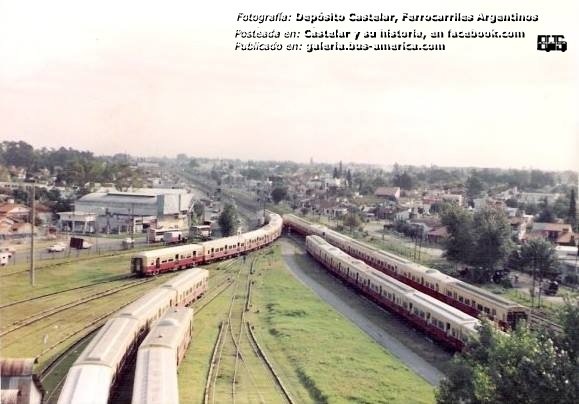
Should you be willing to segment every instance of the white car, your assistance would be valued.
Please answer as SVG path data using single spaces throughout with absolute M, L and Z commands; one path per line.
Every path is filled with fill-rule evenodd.
M 65 250 L 66 248 L 66 246 L 62 243 L 57 243 L 49 247 L 48 248 L 48 252 L 61 252 Z
M 14 255 L 16 251 L 14 248 L 10 247 L 0 247 L 0 254 L 6 254 L 8 258 L 10 258 Z

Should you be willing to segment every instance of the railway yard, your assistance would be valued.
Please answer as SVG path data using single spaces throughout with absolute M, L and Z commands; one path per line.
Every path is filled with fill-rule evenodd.
M 291 276 L 284 264 L 279 246 L 275 246 L 248 256 L 208 265 L 210 288 L 204 297 L 191 306 L 195 309 L 193 340 L 179 369 L 179 391 L 182 403 L 253 402 L 310 402 L 346 400 L 353 394 L 371 401 L 379 397 L 390 397 L 395 401 L 433 402 L 433 390 L 431 386 L 354 325 Z M 46 391 L 45 402 L 56 402 L 68 369 L 86 346 L 96 331 L 112 313 L 172 277 L 173 273 L 151 278 L 136 278 L 128 273 L 129 253 L 83 259 L 79 261 L 66 260 L 43 262 L 37 269 L 37 288 L 28 287 L 28 271 L 17 266 L 3 274 L 0 310 L 1 320 L 2 357 L 34 357 L 38 359 L 37 372 Z M 119 402 L 129 402 L 132 378 L 122 378 L 112 397 Z M 328 356 L 326 347 L 333 343 L 337 348 Z
M 498 327 L 506 327 L 526 312 L 522 306 L 491 296 L 483 290 L 468 287 L 447 276 L 380 251 L 318 225 L 290 215 L 283 216 L 289 234 L 279 241 L 283 218 L 270 211 L 268 222 L 260 229 L 212 241 L 145 252 L 136 250 L 81 257 L 46 260 L 37 265 L 37 287 L 28 286 L 28 272 L 22 263 L 2 273 L 0 312 L 1 319 L 0 336 L 2 357 L 28 357 L 37 360 L 36 373 L 45 390 L 44 403 L 84 403 L 89 396 L 82 384 L 91 382 L 96 368 L 109 376 L 95 383 L 99 398 L 90 402 L 161 402 L 151 398 L 155 391 L 167 391 L 184 403 L 414 402 L 425 403 L 434 402 L 434 390 L 447 370 L 452 351 L 460 350 L 479 322 L 477 318 L 483 308 Z M 166 336 L 178 354 L 178 374 L 174 379 L 162 377 L 165 368 L 149 369 L 151 376 L 137 376 L 136 347 L 154 324 L 161 324 L 169 307 L 187 304 L 194 310 L 190 346 Z M 460 301 L 452 294 L 437 295 L 439 286 L 459 291 Z M 409 270 L 429 277 L 419 284 Z M 462 305 L 462 294 L 473 301 L 472 306 Z M 208 270 L 183 269 L 199 265 Z M 540 321 L 531 315 L 531 325 Z

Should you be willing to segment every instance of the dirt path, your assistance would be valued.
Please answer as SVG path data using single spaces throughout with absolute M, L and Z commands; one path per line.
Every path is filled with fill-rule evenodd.
M 285 238 L 280 241 L 285 262 L 291 273 L 302 283 L 311 289 L 328 304 L 358 326 L 379 344 L 396 356 L 411 369 L 432 385 L 437 385 L 444 376 L 443 372 L 451 357 L 449 353 L 428 339 L 425 335 L 414 330 L 398 318 L 359 295 L 328 273 L 305 253 L 303 244 L 291 239 Z

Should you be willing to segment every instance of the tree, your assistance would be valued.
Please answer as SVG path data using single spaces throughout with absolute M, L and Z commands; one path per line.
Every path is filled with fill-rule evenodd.
M 353 229 L 359 227 L 361 223 L 361 221 L 360 217 L 357 213 L 353 212 L 350 212 L 344 217 L 343 222 L 344 226 L 348 226 L 350 229 L 350 231 L 353 231 Z
M 475 238 L 474 249 L 477 252 L 471 256 L 471 264 L 479 265 L 488 271 L 494 270 L 497 264 L 504 262 L 508 257 L 512 248 L 511 237 L 511 227 L 505 214 L 502 210 L 486 207 L 475 213 L 473 220 L 474 240 Z
M 218 223 L 220 227 L 223 236 L 228 236 L 233 235 L 236 233 L 238 225 L 238 214 L 236 208 L 230 204 L 226 204 L 223 210 L 218 219 Z
M 576 199 L 576 193 L 574 188 L 572 188 L 570 192 L 569 202 L 568 219 L 569 223 L 575 228 L 577 223 Z
M 559 343 L 569 352 L 570 357 L 578 363 L 579 357 L 579 302 L 576 298 L 575 301 L 566 300 L 563 308 L 560 314 L 560 323 L 563 328 L 563 333 L 560 337 Z
M 3 141 L 0 148 L 1 160 L 7 165 L 13 165 L 17 167 L 21 167 L 31 169 L 34 165 L 36 157 L 33 147 L 28 143 L 21 141 L 16 142 L 14 141 Z
M 535 284 L 535 280 L 538 274 L 539 280 L 539 307 L 540 305 L 540 297 L 541 285 L 543 278 L 547 278 L 554 279 L 559 273 L 559 267 L 555 249 L 551 243 L 543 239 L 538 238 L 536 239 L 532 239 L 526 244 L 522 246 L 520 253 L 520 262 L 522 269 L 533 274 L 533 287 L 531 296 L 534 304 Z
M 350 169 L 348 169 L 346 175 L 347 184 L 348 188 L 351 188 L 352 186 L 352 174 Z
M 398 186 L 403 189 L 407 190 L 411 190 L 413 187 L 413 180 L 411 176 L 405 171 L 403 174 L 399 175 L 399 174 L 395 175 L 394 179 L 393 180 L 394 185 Z
M 451 261 L 457 262 L 468 262 L 473 253 L 474 243 L 472 228 L 472 216 L 469 212 L 462 208 L 453 204 L 443 204 L 438 207 L 441 213 L 441 222 L 447 229 L 449 236 L 445 243 L 445 257 Z
M 540 213 L 537 219 L 537 222 L 546 223 L 553 223 L 556 221 L 556 217 L 551 207 L 546 205 Z
M 277 187 L 273 189 L 271 193 L 271 197 L 274 203 L 277 204 L 288 197 L 288 195 L 287 188 L 283 187 Z
M 197 219 L 197 221 L 202 221 L 203 217 L 204 219 L 205 210 L 205 206 L 203 203 L 199 202 L 195 202 L 193 206 L 193 213 Z
M 465 184 L 467 195 L 470 199 L 473 199 L 479 196 L 483 192 L 484 188 L 484 184 L 479 177 L 475 175 L 471 175 L 467 180 Z
M 480 328 L 478 338 L 468 342 L 463 354 L 457 355 L 453 360 L 446 378 L 441 382 L 436 393 L 436 399 L 438 404 L 455 403 L 519 403 L 542 404 L 551 402 L 556 403 L 574 403 L 579 392 L 578 364 L 564 346 L 548 337 L 545 333 L 531 331 L 524 327 L 519 327 L 508 335 L 496 332 L 490 323 L 485 321 Z

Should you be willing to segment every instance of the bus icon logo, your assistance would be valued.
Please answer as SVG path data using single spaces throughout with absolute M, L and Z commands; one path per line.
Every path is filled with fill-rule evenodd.
M 565 52 L 567 49 L 567 43 L 564 39 L 564 35 L 538 35 L 537 40 L 537 50 L 542 51 L 550 52 L 551 51 L 560 51 Z

